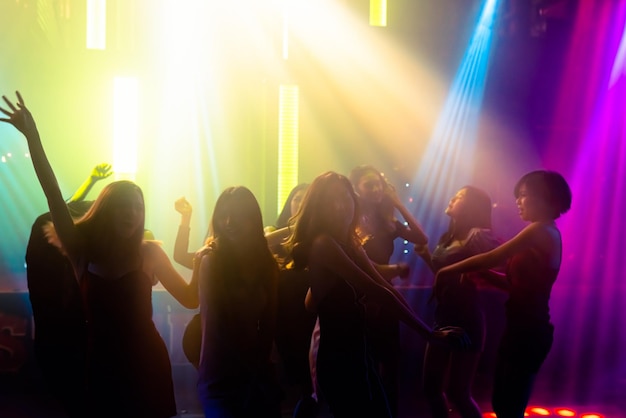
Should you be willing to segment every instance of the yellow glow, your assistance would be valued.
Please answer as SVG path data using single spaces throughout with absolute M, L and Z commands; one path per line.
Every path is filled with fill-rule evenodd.
M 86 28 L 87 36 L 86 45 L 87 49 L 95 49 L 104 50 L 106 47 L 106 0 L 87 0 L 87 30 Z
M 339 138 L 343 141 L 353 140 L 358 148 L 359 136 L 365 132 L 380 145 L 376 150 L 359 148 L 362 161 L 374 161 L 384 155 L 397 162 L 399 166 L 410 167 L 415 164 L 415 156 L 423 153 L 435 120 L 438 116 L 448 89 L 438 70 L 431 68 L 428 60 L 414 51 L 409 52 L 383 31 L 373 30 L 367 19 L 355 14 L 345 3 L 334 0 L 318 0 L 293 4 L 289 9 L 290 66 L 288 76 L 297 79 L 302 91 L 306 91 L 307 116 L 310 103 L 325 111 L 311 114 L 318 120 L 307 120 L 307 137 L 318 138 L 321 142 L 316 143 L 315 154 L 306 157 L 325 161 L 324 166 L 331 168 L 344 164 L 345 156 L 336 152 L 336 142 L 326 139 Z M 306 59 L 291 60 L 300 51 L 305 51 Z
M 548 416 L 550 415 L 550 411 L 546 410 L 548 409 L 537 407 L 532 407 L 534 408 L 530 408 L 530 411 L 535 414 L 542 416 Z
M 287 60 L 289 56 L 289 14 L 286 0 L 283 4 L 282 13 L 282 23 L 283 27 L 282 34 L 282 55 L 284 60 Z
M 575 416 L 576 414 L 575 412 L 569 409 L 560 408 L 556 410 L 556 413 L 558 416 L 571 417 Z
M 298 184 L 298 136 L 299 114 L 299 87 L 296 85 L 281 85 L 279 88 L 279 123 L 278 132 L 279 136 L 278 143 L 278 189 L 277 206 L 280 211 L 292 188 Z
M 370 0 L 369 17 L 369 22 L 371 26 L 387 27 L 387 0 Z
M 113 161 L 113 169 L 117 179 L 127 179 L 134 180 L 137 172 L 138 130 L 138 83 L 136 78 L 130 77 L 116 77 L 114 80 L 114 107 L 113 112 L 114 116 Z

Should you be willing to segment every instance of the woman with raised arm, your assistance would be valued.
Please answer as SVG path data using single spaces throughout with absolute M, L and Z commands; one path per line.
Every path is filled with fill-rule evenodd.
M 463 345 L 467 343 L 464 333 L 456 328 L 433 331 L 416 316 L 402 296 L 378 273 L 365 253 L 356 234 L 357 215 L 357 199 L 350 181 L 344 176 L 330 171 L 317 177 L 310 186 L 299 213 L 289 245 L 297 268 L 309 268 L 311 287 L 305 300 L 307 308 L 318 313 L 320 327 L 320 340 L 317 358 L 317 379 L 323 395 L 335 417 L 391 417 L 385 393 L 370 354 L 370 344 L 367 337 L 367 316 L 372 305 L 386 306 L 391 313 L 429 340 Z
M 389 264 L 393 253 L 396 239 L 401 238 L 419 247 L 425 247 L 428 240 L 419 223 L 401 201 L 395 189 L 378 169 L 370 165 L 361 165 L 352 169 L 349 178 L 359 199 L 360 211 L 357 226 L 357 233 L 369 258 L 375 263 L 379 272 L 389 281 L 396 277 L 406 278 L 409 274 L 409 266 L 405 263 Z M 400 331 L 398 321 L 390 316 L 383 306 L 378 313 L 370 319 L 370 336 L 379 372 L 387 393 L 393 416 L 397 418 L 399 393 L 398 382 L 398 361 L 400 349 Z M 404 222 L 396 218 L 396 212 L 400 214 Z
M 468 258 L 439 270 L 435 281 L 444 281 L 454 275 L 467 272 L 481 272 L 507 262 L 506 275 L 490 274 L 485 275 L 493 284 L 508 291 L 509 297 L 506 303 L 506 325 L 500 345 L 496 362 L 492 400 L 494 411 L 499 418 L 522 418 L 528 403 L 535 377 L 550 350 L 553 339 L 553 326 L 550 322 L 549 305 L 551 290 L 560 269 L 562 252 L 561 236 L 554 220 L 570 209 L 572 196 L 570 188 L 564 178 L 556 172 L 540 170 L 527 173 L 517 183 L 514 192 L 521 219 L 530 223 L 523 230 L 510 240 L 488 252 Z M 466 276 L 469 280 L 475 276 Z
M 193 209 L 191 205 L 184 196 L 175 201 L 174 208 L 181 216 L 178 231 L 176 236 L 173 257 L 177 263 L 190 269 L 194 269 L 194 259 L 202 254 L 206 247 L 202 247 L 196 252 L 188 252 L 189 245 L 190 225 L 191 217 Z M 182 345 L 183 351 L 187 359 L 196 369 L 199 367 L 201 338 L 201 321 L 200 314 L 196 313 L 186 325 L 182 340 Z
M 43 148 L 36 125 L 20 94 L 17 92 L 17 104 L 2 96 L 8 109 L 0 108 L 5 117 L 0 119 L 13 125 L 26 136 L 35 171 L 46 196 L 57 234 L 70 261 L 82 291 L 84 307 L 87 319 L 87 409 L 84 416 L 97 417 L 134 417 L 165 418 L 177 415 L 168 351 L 152 320 L 151 290 L 153 276 L 184 306 L 194 309 L 198 304 L 197 284 L 194 277 L 189 284 L 176 272 L 164 251 L 156 243 L 143 241 L 145 215 L 143 194 L 138 186 L 128 181 L 113 182 L 105 187 L 86 214 L 76 222 L 71 217 Z

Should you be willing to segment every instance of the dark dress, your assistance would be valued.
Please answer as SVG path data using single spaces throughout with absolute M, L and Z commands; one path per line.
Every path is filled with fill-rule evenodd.
M 318 314 L 320 326 L 320 340 L 317 358 L 317 375 L 320 388 L 324 397 L 329 405 L 334 417 L 374 417 L 378 418 L 391 416 L 384 391 L 371 355 L 367 334 L 365 306 L 361 302 L 362 295 L 342 278 L 336 276 L 334 286 L 318 306 Z
M 368 326 L 370 342 L 372 346 L 373 354 L 388 399 L 393 417 L 398 416 L 398 400 L 399 396 L 398 381 L 398 359 L 400 355 L 400 327 L 399 322 L 387 309 L 381 308 L 377 315 L 370 317 Z M 363 246 L 369 258 L 375 263 L 382 265 L 388 265 L 394 250 L 394 242 L 407 227 L 396 219 L 392 222 L 382 219 L 363 219 L 359 227 L 359 234 L 368 236 Z
M 441 288 L 435 311 L 435 329 L 450 326 L 462 327 L 471 340 L 470 351 L 482 351 L 484 344 L 485 330 L 484 317 L 480 302 L 479 290 L 471 280 L 460 281 L 461 274 L 444 278 L 445 283 L 437 283 Z M 470 232 L 464 245 L 448 246 L 441 244 L 436 247 L 432 254 L 432 263 L 436 271 L 444 267 L 455 263 L 475 255 L 489 251 L 498 246 L 498 242 L 493 236 L 490 229 L 473 228 Z
M 507 278 L 510 284 L 509 297 L 505 305 L 506 325 L 500 344 L 495 369 L 493 403 L 494 410 L 499 416 L 514 417 L 522 416 L 529 399 L 535 377 L 552 346 L 554 328 L 550 322 L 549 301 L 552 287 L 558 274 L 558 269 L 551 267 L 548 256 L 533 249 L 529 249 L 513 256 L 509 261 L 507 268 Z
M 278 294 L 276 346 L 284 366 L 287 379 L 290 384 L 298 384 L 303 386 L 303 390 L 308 395 L 313 391 L 309 363 L 309 351 L 311 343 L 311 337 L 316 321 L 316 315 L 306 310 L 304 302 L 310 283 L 308 270 L 284 269 L 279 273 Z
M 206 418 L 244 418 L 256 416 L 266 418 L 280 417 L 280 400 L 282 395 L 271 359 L 272 342 L 275 336 L 275 316 L 270 305 L 272 286 L 265 287 L 262 281 L 271 279 L 269 267 L 258 268 L 258 275 L 266 275 L 248 281 L 230 272 L 236 269 L 226 255 L 214 250 L 204 257 L 210 257 L 215 266 L 213 272 L 200 280 L 200 298 L 202 342 L 197 385 L 198 395 Z
M 145 272 L 137 270 L 116 279 L 105 279 L 87 271 L 83 283 L 88 323 L 88 374 L 87 379 L 89 391 L 90 417 L 164 417 L 177 415 L 172 379 L 171 366 L 167 349 L 152 320 L 151 281 Z
M 85 381 L 85 349 L 86 329 L 80 291 L 71 263 L 56 247 L 48 243 L 43 231 L 43 226 L 51 220 L 51 214 L 45 213 L 37 218 L 33 224 L 25 256 L 27 267 L 27 282 L 35 326 L 34 351 L 39 369 L 50 392 L 64 407 L 69 417 L 84 417 Z M 68 208 L 73 217 L 81 216 L 88 210 L 93 202 L 69 202 Z

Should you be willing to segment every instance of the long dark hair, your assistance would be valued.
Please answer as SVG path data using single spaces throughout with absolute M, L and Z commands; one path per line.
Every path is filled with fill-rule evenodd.
M 227 288 L 231 286 L 241 286 L 240 269 L 241 265 L 253 265 L 258 267 L 260 273 L 253 278 L 257 281 L 249 285 L 260 286 L 271 292 L 275 290 L 278 268 L 276 262 L 268 247 L 267 241 L 264 237 L 262 215 L 258 202 L 252 192 L 247 187 L 240 186 L 226 188 L 218 198 L 214 210 L 210 228 L 211 234 L 206 243 L 214 250 L 216 279 Z M 236 212 L 236 216 L 240 216 L 252 223 L 251 231 L 243 238 L 247 241 L 245 245 L 248 251 L 242 252 L 237 250 L 236 246 L 245 244 L 233 242 L 225 238 L 224 220 Z
M 140 187 L 131 181 L 121 180 L 106 185 L 84 216 L 76 222 L 76 226 L 85 240 L 87 259 L 92 262 L 100 262 L 108 259 L 113 249 L 118 248 L 120 243 L 112 227 L 116 210 L 124 198 L 133 193 L 138 193 L 143 204 L 144 200 L 143 192 Z M 139 257 L 141 245 L 143 241 L 144 233 L 145 209 L 141 223 L 133 235 L 123 244 L 133 255 Z
M 466 185 L 459 190 L 466 190 L 464 208 L 466 212 L 464 215 L 465 227 L 470 228 L 474 228 L 491 229 L 492 225 L 491 217 L 492 213 L 492 204 L 491 199 L 487 193 L 483 190 L 474 186 Z M 440 237 L 438 245 L 449 245 L 455 239 L 456 227 L 456 220 L 450 219 L 448 230 Z
M 294 197 L 300 190 L 305 190 L 309 187 L 309 183 L 300 183 L 292 189 L 288 196 L 280 213 L 276 221 L 276 228 L 280 229 L 288 226 L 289 221 L 292 216 L 291 211 L 291 204 Z
M 330 199 L 329 192 L 332 184 L 339 184 L 348 192 L 354 201 L 355 207 L 355 212 L 349 228 L 348 245 L 355 247 L 359 245 L 359 240 L 356 233 L 356 228 L 358 220 L 358 200 L 351 183 L 348 178 L 335 172 L 330 171 L 317 176 L 309 187 L 295 223 L 292 235 L 287 243 L 287 249 L 291 252 L 296 268 L 307 268 L 310 248 L 316 237 L 323 233 L 332 234 L 333 221 L 328 218 L 329 214 L 327 209 Z
M 277 263 L 270 251 L 264 235 L 261 211 L 258 203 L 252 192 L 244 186 L 226 188 L 217 199 L 210 226 L 211 235 L 206 242 L 211 249 L 209 256 L 209 277 L 201 276 L 200 281 L 210 280 L 214 286 L 209 301 L 219 313 L 218 326 L 225 332 L 233 333 L 233 327 L 242 326 L 242 330 L 248 330 L 246 336 L 254 338 L 255 343 L 245 339 L 244 334 L 240 335 L 247 344 L 255 344 L 259 359 L 263 359 L 270 351 L 276 328 L 278 269 Z M 253 223 L 251 229 L 236 242 L 227 238 L 225 222 L 229 217 L 231 222 L 244 221 Z M 255 273 L 247 278 L 242 273 L 242 266 L 252 267 Z M 250 332 L 250 321 L 255 323 L 254 337 Z M 208 292 L 200 297 L 210 297 Z
M 352 169 L 348 176 L 358 197 L 358 189 L 360 180 L 368 173 L 372 173 L 376 175 L 380 181 L 384 194 L 392 187 L 391 185 L 381 171 L 371 165 L 361 165 Z M 372 208 L 375 221 L 384 228 L 391 231 L 395 228 L 394 221 L 394 213 L 395 209 L 393 205 L 384 198 L 383 201 L 379 204 Z

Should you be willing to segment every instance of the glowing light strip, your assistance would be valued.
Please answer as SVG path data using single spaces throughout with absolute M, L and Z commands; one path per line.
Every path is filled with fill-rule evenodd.
M 134 180 L 137 171 L 138 125 L 138 83 L 136 78 L 132 77 L 115 77 L 114 82 L 114 136 L 113 169 L 117 179 L 124 178 Z
M 299 87 L 296 85 L 281 85 L 279 88 L 279 121 L 278 132 L 279 136 L 278 141 L 278 180 L 277 207 L 279 212 L 280 211 L 292 188 L 298 184 L 298 145 L 299 138 L 298 134 L 299 126 Z
M 95 49 L 102 50 L 106 49 L 106 0 L 87 0 L 87 34 L 86 45 L 87 49 Z
M 387 0 L 370 0 L 369 17 L 369 23 L 371 26 L 386 27 L 387 25 Z

